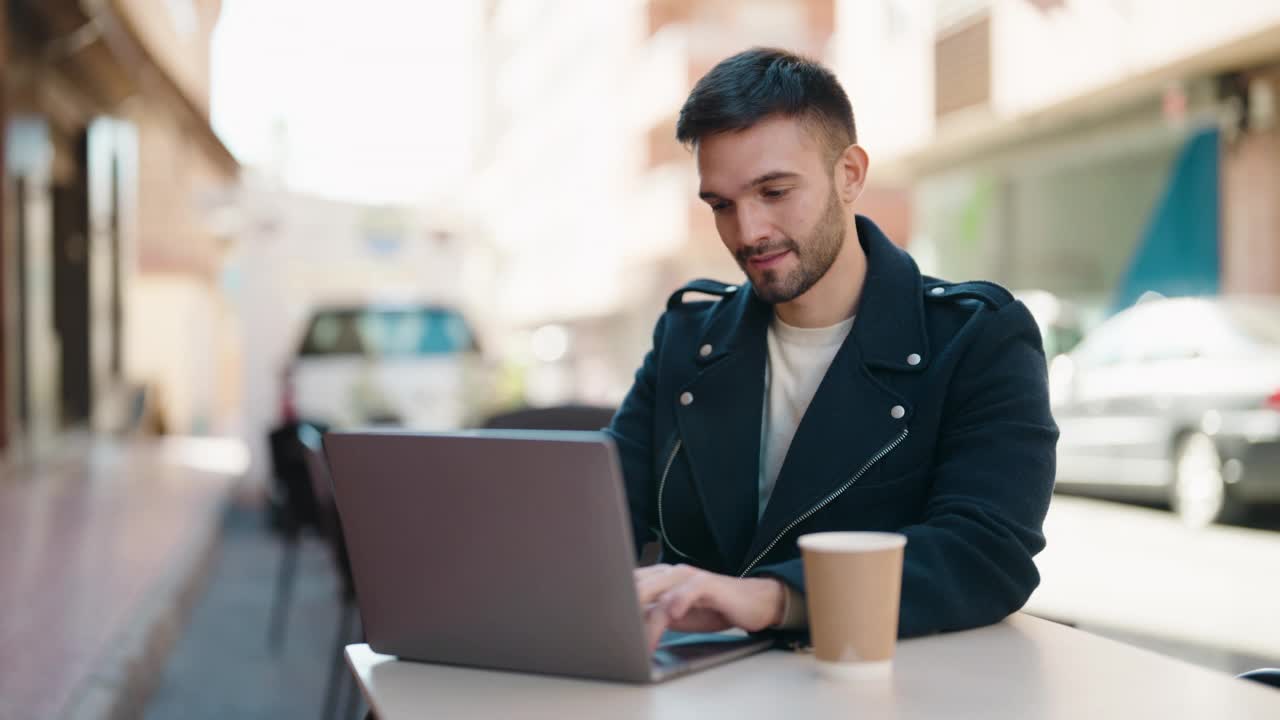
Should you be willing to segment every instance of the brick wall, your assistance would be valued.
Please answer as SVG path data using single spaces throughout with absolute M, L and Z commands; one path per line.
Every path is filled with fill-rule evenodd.
M 1273 127 L 1263 130 L 1252 130 L 1224 146 L 1221 160 L 1222 210 L 1222 285 L 1224 292 L 1280 294 L 1280 118 L 1275 118 Z M 1263 80 L 1270 83 L 1275 92 L 1280 92 L 1280 73 L 1274 73 Z
M 8 47 L 7 3 L 0 2 L 0 318 L 5 317 L 6 309 L 4 300 L 6 292 L 5 279 L 6 270 L 3 238 L 7 220 L 4 210 L 5 206 L 5 175 L 4 170 L 6 166 L 4 134 L 7 129 L 7 109 L 6 105 L 7 87 L 6 70 L 8 66 Z M 0 452 L 7 446 L 7 427 L 8 417 L 6 353 L 5 340 L 6 333 L 0 330 Z
M 1280 293 L 1280 133 L 1273 131 L 1248 135 L 1224 152 L 1222 182 L 1223 187 L 1222 286 L 1226 293 Z

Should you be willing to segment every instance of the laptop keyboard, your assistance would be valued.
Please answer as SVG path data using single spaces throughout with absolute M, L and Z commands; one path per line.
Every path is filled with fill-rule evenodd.
M 752 638 L 745 636 L 737 637 L 709 634 L 705 635 L 676 633 L 669 633 L 664 636 L 662 643 L 654 654 L 653 659 L 655 666 L 662 668 L 668 668 L 696 662 L 704 658 L 723 654 L 730 648 L 755 642 Z

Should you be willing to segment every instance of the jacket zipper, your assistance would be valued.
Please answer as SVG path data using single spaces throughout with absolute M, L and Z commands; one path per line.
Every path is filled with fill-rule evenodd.
M 811 508 L 788 524 L 774 539 L 742 572 L 739 577 L 745 577 L 790 531 L 836 499 L 840 495 L 859 480 L 868 470 L 887 455 L 907 438 L 909 431 L 904 427 L 899 435 L 877 453 L 859 469 L 857 473 Z
M 665 543 L 675 552 L 684 558 L 692 560 L 694 558 L 676 547 L 668 535 L 664 520 L 663 503 L 663 495 L 667 479 L 676 457 L 682 445 L 682 441 L 678 436 L 665 466 L 659 485 L 657 497 L 658 508 L 659 530 Z

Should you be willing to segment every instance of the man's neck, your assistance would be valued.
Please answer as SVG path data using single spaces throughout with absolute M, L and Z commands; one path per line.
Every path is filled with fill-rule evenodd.
M 802 295 L 790 301 L 775 306 L 775 311 L 779 319 L 791 326 L 801 328 L 829 327 L 849 318 L 856 314 L 866 276 L 867 262 L 855 227 L 851 221 L 845 242 L 835 261 L 819 281 Z

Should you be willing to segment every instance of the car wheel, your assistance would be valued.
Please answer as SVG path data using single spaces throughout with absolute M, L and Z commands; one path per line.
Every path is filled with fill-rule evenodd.
M 1224 476 L 1221 456 L 1213 440 L 1203 433 L 1195 433 L 1184 436 L 1177 445 L 1174 460 L 1174 474 L 1171 499 L 1173 508 L 1186 526 L 1200 528 L 1225 519 L 1234 514 L 1236 508 L 1229 495 Z

